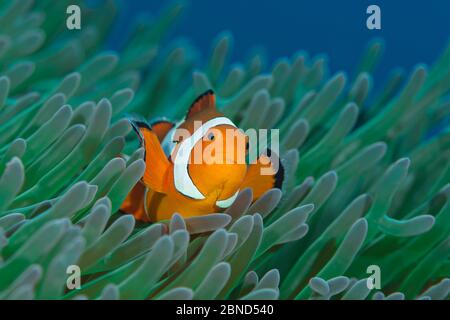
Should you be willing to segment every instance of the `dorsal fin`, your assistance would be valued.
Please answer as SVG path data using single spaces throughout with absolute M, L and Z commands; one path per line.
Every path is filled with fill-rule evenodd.
M 216 108 L 215 101 L 215 96 L 214 92 L 210 89 L 199 96 L 193 103 L 189 109 L 187 113 L 186 118 L 187 119 L 199 112 L 200 112 L 206 109 L 211 108 L 215 109 Z
M 167 134 L 175 125 L 176 124 L 167 120 L 157 120 L 151 124 L 151 128 L 152 130 L 157 136 L 160 142 L 164 139 Z

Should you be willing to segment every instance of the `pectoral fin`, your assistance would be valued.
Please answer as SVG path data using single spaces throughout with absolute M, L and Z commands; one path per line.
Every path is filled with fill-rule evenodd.
M 242 190 L 246 188 L 251 188 L 253 192 L 253 200 L 257 199 L 267 191 L 273 188 L 281 189 L 284 178 L 284 169 L 278 156 L 269 149 L 268 149 L 266 153 L 261 154 L 255 163 L 249 165 L 247 171 L 245 178 L 240 188 Z

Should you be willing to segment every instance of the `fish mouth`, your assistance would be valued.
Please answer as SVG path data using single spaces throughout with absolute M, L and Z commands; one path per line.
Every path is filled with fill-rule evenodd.
M 223 161 L 224 163 L 222 164 L 237 165 L 246 165 L 245 159 L 242 161 L 241 161 L 234 159 L 227 158 Z
M 235 165 L 242 164 L 232 159 L 223 159 L 215 160 L 217 159 L 210 161 L 204 161 L 200 163 L 195 163 L 195 161 L 188 164 L 198 164 L 215 165 Z M 246 163 L 241 163 L 244 164 Z
M 232 158 L 233 155 L 231 155 L 223 153 L 216 153 L 218 154 L 210 155 L 202 155 L 201 159 L 202 163 L 209 164 L 220 164 L 218 165 L 227 164 L 232 164 L 230 165 L 239 164 L 246 164 L 244 156 L 241 161 L 239 156 L 234 155 L 235 158 Z M 194 162 L 196 158 L 194 156 Z
M 219 156 L 215 156 L 211 159 L 205 159 L 207 160 L 206 163 L 224 165 L 222 164 L 228 165 L 241 164 L 236 159 L 228 158 L 230 157 L 225 157 L 218 155 Z

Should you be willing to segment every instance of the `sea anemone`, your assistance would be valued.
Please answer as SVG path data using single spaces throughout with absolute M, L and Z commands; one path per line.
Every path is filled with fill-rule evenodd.
M 198 60 L 195 49 L 186 41 L 166 41 L 164 36 L 184 7 L 177 2 L 153 21 L 139 24 L 121 52 L 101 52 L 116 11 L 115 1 L 107 1 L 98 8 L 87 8 L 82 1 L 76 1 L 83 9 L 83 28 L 72 32 L 65 27 L 66 9 L 73 0 L 13 0 L 0 3 L 0 299 L 408 299 L 447 299 L 450 289 L 450 128 L 448 124 L 450 109 L 450 45 L 430 69 L 420 64 L 408 76 L 396 70 L 380 92 L 372 94 L 372 73 L 383 51 L 382 41 L 371 42 L 353 78 L 342 72 L 329 77 L 324 57 L 311 58 L 304 52 L 279 60 L 267 74 L 262 55 L 255 53 L 246 64 L 232 65 L 227 61 L 231 43 L 231 34 L 220 34 L 207 63 Z M 148 119 L 164 116 L 175 119 L 181 117 L 195 96 L 211 88 L 216 91 L 219 108 L 243 128 L 280 128 L 281 159 L 286 171 L 282 191 L 273 188 L 253 203 L 251 189 L 242 190 L 233 205 L 224 212 L 186 219 L 175 212 L 171 220 L 152 224 L 139 223 L 117 209 L 144 172 L 143 152 L 124 115 L 132 112 Z M 380 268 L 381 288 L 368 289 L 369 266 Z M 78 266 L 81 272 L 80 288 L 67 287 L 70 266 Z

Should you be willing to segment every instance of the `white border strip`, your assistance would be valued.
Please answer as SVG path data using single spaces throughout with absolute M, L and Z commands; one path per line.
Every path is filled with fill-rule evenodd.
M 219 208 L 225 209 L 229 207 L 233 204 L 237 197 L 240 190 L 238 190 L 234 195 L 229 198 L 224 200 L 220 200 L 216 201 L 216 206 L 221 207 Z

